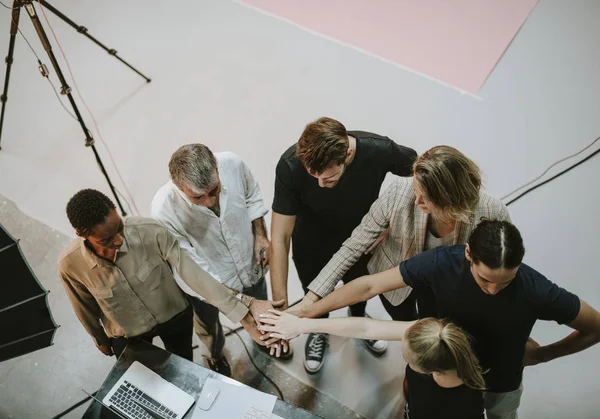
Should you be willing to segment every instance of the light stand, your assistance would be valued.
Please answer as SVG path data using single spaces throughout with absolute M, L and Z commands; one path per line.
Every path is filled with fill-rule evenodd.
M 6 71 L 4 89 L 0 99 L 2 106 L 0 116 L 0 141 L 4 122 L 5 107 L 7 100 L 7 95 L 14 52 L 14 48 L 19 21 L 21 7 L 24 7 L 49 58 L 61 84 L 60 94 L 67 96 L 85 136 L 85 146 L 90 147 L 94 154 L 97 163 L 106 180 L 123 215 L 127 215 L 114 186 L 103 164 L 94 144 L 94 140 L 85 124 L 71 93 L 71 89 L 63 75 L 41 23 L 31 0 L 14 0 L 13 5 L 8 54 L 6 58 Z M 42 5 L 61 19 L 94 42 L 146 80 L 146 82 L 152 81 L 117 55 L 117 51 L 107 47 L 88 33 L 87 28 L 78 25 L 44 0 L 39 0 Z M 47 77 L 47 70 L 42 63 L 40 70 L 45 77 Z

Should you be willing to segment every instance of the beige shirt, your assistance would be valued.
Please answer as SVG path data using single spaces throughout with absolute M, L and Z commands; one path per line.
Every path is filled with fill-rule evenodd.
M 83 239 L 77 238 L 68 246 L 59 259 L 59 276 L 79 320 L 97 344 L 108 344 L 109 338 L 122 336 L 129 337 L 140 335 L 167 321 L 185 309 L 189 304 L 174 279 L 171 267 L 175 268 L 187 285 L 226 315 L 233 322 L 239 322 L 248 312 L 247 307 L 237 300 L 233 292 L 214 279 L 193 261 L 186 252 L 181 250 L 175 237 L 156 220 L 140 217 L 129 217 L 124 220 L 124 244 L 119 250 L 114 263 L 98 256 L 87 247 Z
M 402 262 L 426 250 L 425 245 L 429 215 L 423 212 L 416 204 L 412 178 L 397 178 L 372 205 L 369 211 L 342 246 L 311 283 L 308 288 L 323 298 L 333 291 L 337 283 L 376 240 L 383 231 L 389 228 L 388 237 L 376 249 L 368 265 L 370 274 L 381 272 L 398 266 Z M 456 222 L 451 244 L 466 244 L 470 234 L 483 217 L 493 219 L 511 221 L 506 207 L 498 200 L 481 191 L 479 200 L 467 222 Z M 387 300 L 394 306 L 401 304 L 413 290 L 409 286 L 384 293 Z

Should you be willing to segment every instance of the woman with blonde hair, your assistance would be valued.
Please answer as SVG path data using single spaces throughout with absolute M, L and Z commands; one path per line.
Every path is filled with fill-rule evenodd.
M 299 306 L 293 308 L 294 313 L 301 314 L 301 309 L 308 306 L 331 293 L 338 282 L 362 255 L 374 251 L 368 267 L 371 274 L 385 271 L 422 252 L 441 246 L 464 244 L 481 218 L 511 221 L 506 208 L 500 201 L 481 191 L 482 181 L 479 167 L 461 152 L 453 147 L 442 145 L 430 149 L 418 157 L 413 167 L 414 178 L 396 178 L 379 199 L 375 201 L 361 223 L 310 285 L 308 292 Z M 424 290 L 413 290 L 408 287 L 385 293 L 381 299 L 385 308 L 394 320 L 413 320 L 417 318 L 417 299 L 418 303 L 418 318 L 436 316 L 432 294 Z
M 311 333 L 327 333 L 340 336 L 377 340 L 402 340 L 402 351 L 407 364 L 405 373 L 404 388 L 405 397 L 404 418 L 411 419 L 456 419 L 484 419 L 483 392 L 485 385 L 482 368 L 471 346 L 469 335 L 456 325 L 447 321 L 430 318 L 410 322 L 377 320 L 366 318 L 346 318 L 320 319 L 298 318 L 291 314 L 270 309 L 270 313 L 261 315 L 260 321 L 266 323 L 258 328 L 275 338 L 290 339 L 300 334 Z

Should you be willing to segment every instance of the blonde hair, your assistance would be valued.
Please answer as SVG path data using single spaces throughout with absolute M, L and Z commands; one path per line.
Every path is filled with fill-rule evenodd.
M 415 323 L 406 333 L 407 344 L 416 357 L 415 364 L 428 373 L 456 370 L 457 376 L 470 388 L 481 390 L 485 390 L 485 383 L 482 369 L 470 343 L 470 336 L 458 326 L 449 322 L 432 318 L 425 318 Z
M 413 166 L 415 180 L 434 206 L 433 210 L 436 217 L 446 221 L 450 218 L 456 220 L 467 221 L 473 212 L 479 200 L 480 189 L 482 183 L 480 169 L 475 163 L 458 150 L 449 146 L 442 145 L 431 148 L 418 157 Z

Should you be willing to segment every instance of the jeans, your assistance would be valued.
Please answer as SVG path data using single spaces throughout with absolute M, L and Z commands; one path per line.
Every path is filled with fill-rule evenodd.
M 518 410 L 523 390 L 522 382 L 518 389 L 510 392 L 500 393 L 484 392 L 484 404 L 487 419 L 518 419 Z
M 130 338 L 137 338 L 145 341 L 151 344 L 155 337 L 160 337 L 167 351 L 191 361 L 193 360 L 192 343 L 192 329 L 191 331 L 193 313 L 192 308 L 189 304 L 186 309 L 175 316 L 166 322 L 158 325 L 151 331 L 135 337 L 117 337 L 111 339 L 111 344 L 114 354 L 118 358 L 126 347 Z
M 212 305 L 196 297 L 188 296 L 188 299 L 193 308 L 194 314 L 194 329 L 196 333 L 205 346 L 209 349 L 211 358 L 214 360 L 220 360 L 224 355 L 223 351 L 226 339 L 222 326 L 219 319 L 219 310 Z M 266 280 L 262 278 L 253 286 L 243 289 L 242 293 L 260 300 L 268 300 Z

